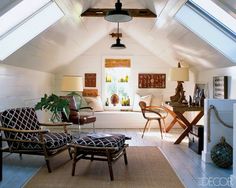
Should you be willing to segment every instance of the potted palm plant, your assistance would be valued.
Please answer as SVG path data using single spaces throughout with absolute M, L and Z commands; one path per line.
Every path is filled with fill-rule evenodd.
M 54 94 L 49 95 L 49 97 L 46 93 L 41 99 L 35 106 L 36 111 L 37 110 L 41 110 L 50 111 L 52 114 L 50 121 L 55 122 L 60 122 L 61 120 L 61 113 L 64 113 L 66 116 L 68 118 L 70 110 L 69 109 L 69 101 L 66 99 L 64 99 Z

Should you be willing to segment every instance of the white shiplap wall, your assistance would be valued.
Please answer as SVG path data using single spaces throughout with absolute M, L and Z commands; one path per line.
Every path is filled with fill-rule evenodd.
M 29 106 L 34 106 L 39 99 L 46 93 L 50 94 L 53 90 L 54 82 L 54 75 L 49 73 L 41 72 L 28 69 L 22 68 L 1 64 L 0 65 L 0 111 L 10 108 L 22 107 Z M 38 114 L 40 120 L 45 120 L 46 116 L 39 112 Z

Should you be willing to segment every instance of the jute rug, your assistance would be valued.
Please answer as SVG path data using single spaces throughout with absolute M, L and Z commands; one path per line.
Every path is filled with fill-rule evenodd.
M 83 160 L 78 161 L 76 167 L 75 176 L 71 176 L 72 165 L 72 161 L 68 161 L 68 153 L 64 152 L 63 154 L 59 155 L 52 160 L 52 166 L 53 170 L 52 173 L 48 173 L 46 166 L 42 167 L 39 171 L 25 186 L 27 188 L 73 188 L 77 187 L 86 188 L 169 188 L 176 187 L 174 188 L 184 187 L 168 162 L 161 152 L 157 147 L 130 147 L 127 149 L 128 161 L 127 167 L 124 163 L 123 157 L 121 158 L 113 164 L 114 181 L 110 181 L 109 172 L 107 162 Z

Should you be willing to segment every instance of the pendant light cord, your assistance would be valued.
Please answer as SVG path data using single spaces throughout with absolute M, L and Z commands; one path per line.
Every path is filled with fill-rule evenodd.
M 117 34 L 118 37 L 117 37 L 119 40 L 119 22 L 116 23 L 118 23 Z

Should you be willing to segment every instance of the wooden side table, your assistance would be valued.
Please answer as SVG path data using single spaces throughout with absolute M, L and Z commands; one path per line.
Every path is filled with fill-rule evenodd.
M 169 113 L 174 117 L 174 119 L 167 128 L 168 128 L 168 131 L 173 127 L 176 122 L 179 122 L 180 124 L 184 129 L 184 130 L 174 144 L 179 144 L 188 134 L 191 130 L 193 125 L 196 125 L 199 120 L 203 117 L 204 113 L 204 107 L 196 106 L 189 106 L 181 105 L 177 106 L 169 104 L 167 104 L 164 106 Z M 196 111 L 198 112 L 192 120 L 187 120 L 183 114 L 186 112 L 193 112 L 191 111 Z

